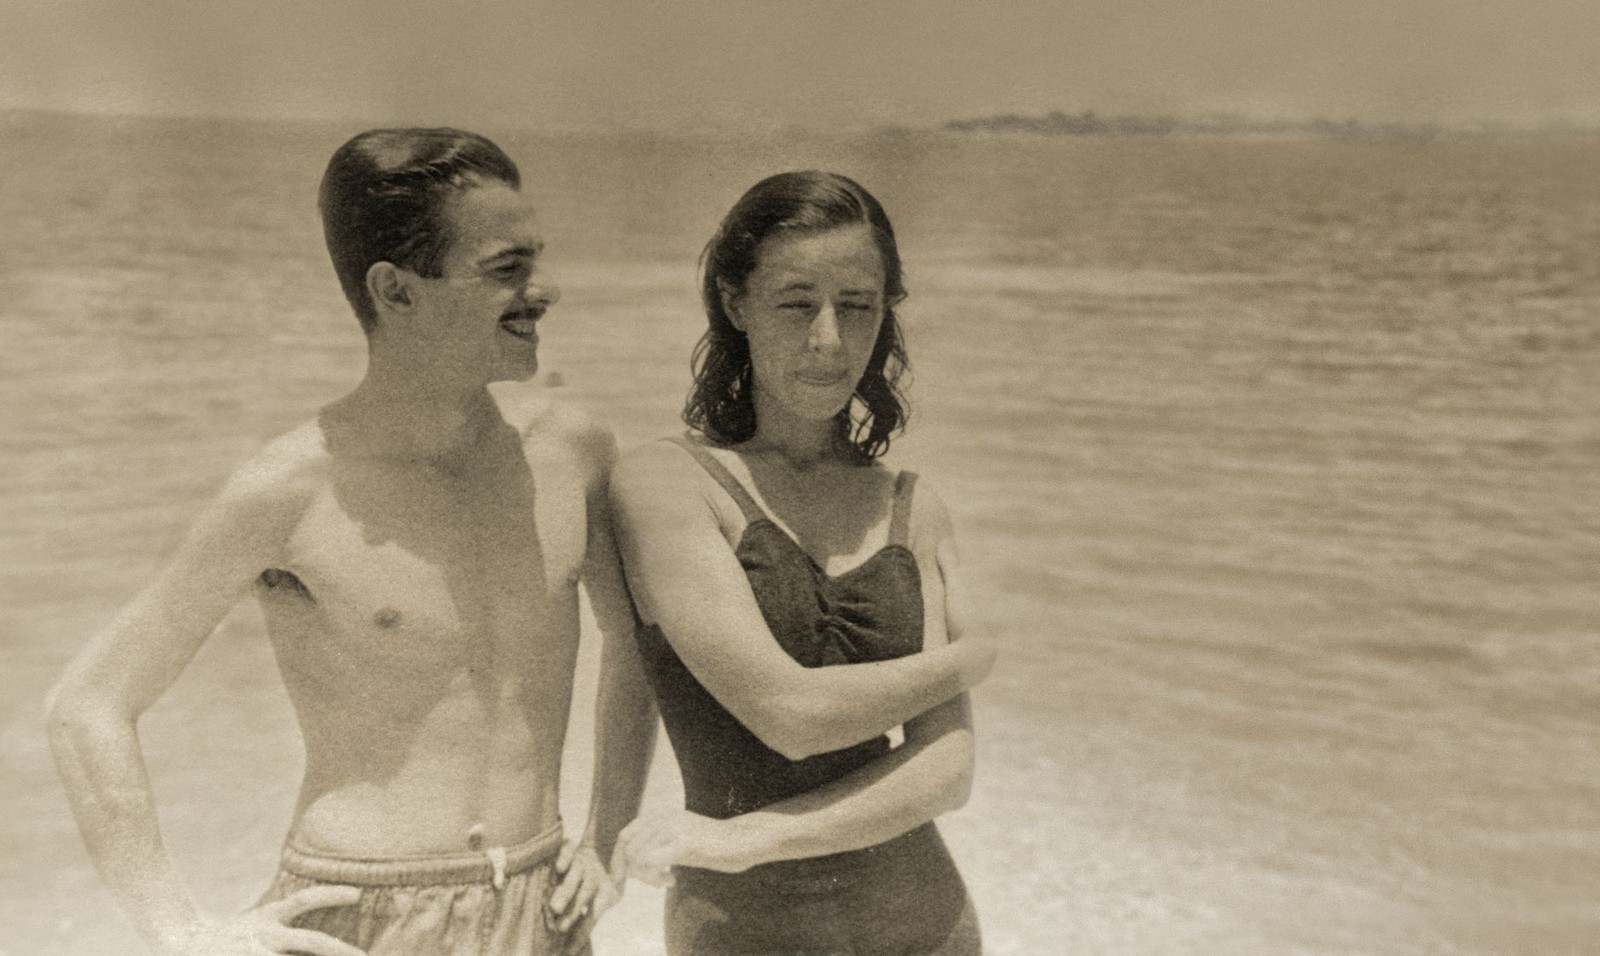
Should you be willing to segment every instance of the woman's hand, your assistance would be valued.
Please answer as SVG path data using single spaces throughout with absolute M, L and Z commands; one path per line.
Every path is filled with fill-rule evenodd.
M 689 866 L 726 872 L 739 872 L 749 867 L 739 857 L 736 842 L 731 837 L 729 821 L 722 821 L 680 809 L 656 813 L 636 819 L 621 832 L 617 846 L 619 871 L 657 887 L 667 887 L 673 884 L 672 867 Z
M 313 886 L 291 894 L 284 898 L 246 911 L 229 920 L 204 924 L 180 933 L 158 949 L 169 956 L 266 956 L 270 954 L 305 954 L 309 956 L 365 956 L 361 950 L 322 932 L 291 926 L 294 920 L 305 913 L 319 909 L 353 905 L 360 900 L 360 889 L 352 886 Z

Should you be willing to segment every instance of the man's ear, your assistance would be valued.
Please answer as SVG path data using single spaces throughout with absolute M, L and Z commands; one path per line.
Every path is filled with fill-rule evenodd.
M 725 282 L 719 279 L 718 284 L 719 295 L 724 312 L 735 329 L 741 332 L 745 332 L 745 323 L 739 309 L 740 301 L 742 297 L 738 291 Z
M 378 309 L 399 312 L 407 312 L 412 308 L 413 299 L 409 281 L 411 273 L 387 261 L 379 261 L 370 266 L 366 275 L 366 287 L 370 298 Z

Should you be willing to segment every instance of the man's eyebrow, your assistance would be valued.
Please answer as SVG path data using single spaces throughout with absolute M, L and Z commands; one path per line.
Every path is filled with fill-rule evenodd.
M 486 264 L 502 258 L 526 258 L 530 259 L 537 258 L 544 250 L 544 242 L 537 242 L 532 244 L 525 244 L 501 249 L 479 260 L 480 265 Z
M 776 290 L 779 295 L 797 291 L 813 291 L 817 288 L 814 283 L 804 280 L 795 280 L 781 286 Z M 876 297 L 880 294 L 880 290 L 870 287 L 852 288 L 840 290 L 839 295 L 857 297 Z

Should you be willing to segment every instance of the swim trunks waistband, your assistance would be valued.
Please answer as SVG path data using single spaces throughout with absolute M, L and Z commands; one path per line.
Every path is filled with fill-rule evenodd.
M 506 876 L 523 872 L 555 856 L 562 844 L 562 826 L 558 823 L 549 830 L 515 846 L 457 853 L 371 859 L 331 856 L 286 844 L 282 854 L 282 869 L 299 876 L 322 882 L 378 887 L 435 885 L 501 881 Z

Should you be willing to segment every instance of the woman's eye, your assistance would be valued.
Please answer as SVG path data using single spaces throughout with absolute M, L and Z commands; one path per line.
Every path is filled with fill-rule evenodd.
M 780 303 L 780 308 L 787 309 L 809 310 L 813 307 L 812 303 L 801 301 L 788 302 Z

